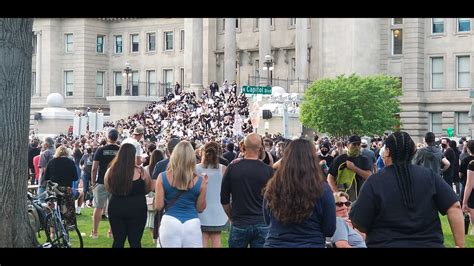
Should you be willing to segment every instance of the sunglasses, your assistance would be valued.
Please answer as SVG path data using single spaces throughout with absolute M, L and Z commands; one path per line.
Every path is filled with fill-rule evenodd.
M 349 201 L 345 202 L 336 202 L 336 206 L 341 207 L 344 205 L 347 207 L 351 206 L 351 202 Z

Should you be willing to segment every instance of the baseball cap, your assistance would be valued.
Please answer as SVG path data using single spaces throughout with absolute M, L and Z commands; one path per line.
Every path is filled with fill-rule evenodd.
M 352 135 L 353 136 L 350 136 L 348 141 L 349 145 L 351 143 L 361 143 L 361 139 L 360 137 L 356 135 Z
M 362 139 L 361 141 L 361 145 L 368 145 L 368 141 L 366 139 Z
M 144 128 L 140 126 L 136 127 L 135 126 L 133 133 L 131 134 L 136 135 L 143 135 L 144 133 Z

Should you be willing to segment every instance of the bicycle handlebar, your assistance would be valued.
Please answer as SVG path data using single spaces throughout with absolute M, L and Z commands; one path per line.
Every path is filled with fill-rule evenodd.
M 57 189 L 58 185 L 58 183 L 53 182 L 50 180 L 48 180 L 47 183 L 47 190 L 48 190 L 52 191 L 61 196 L 65 196 L 63 195 L 65 194 Z

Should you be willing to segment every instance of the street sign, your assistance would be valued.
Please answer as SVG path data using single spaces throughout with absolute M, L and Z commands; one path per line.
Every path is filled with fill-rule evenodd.
M 272 87 L 270 86 L 242 86 L 242 93 L 247 94 L 271 94 L 272 92 Z

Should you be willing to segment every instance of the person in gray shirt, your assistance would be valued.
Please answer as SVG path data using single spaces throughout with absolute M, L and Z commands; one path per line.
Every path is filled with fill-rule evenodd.
M 368 158 L 370 165 L 371 169 L 370 169 L 372 173 L 378 172 L 377 171 L 376 160 L 375 153 L 371 150 L 368 147 L 368 142 L 366 139 L 362 139 L 361 142 L 361 154 L 364 156 Z
M 336 204 L 336 230 L 334 234 L 331 238 L 331 242 L 338 248 L 365 248 L 367 247 L 364 240 L 365 234 L 361 233 L 354 229 L 351 222 L 349 218 L 348 211 L 351 204 L 348 194 L 343 192 L 336 192 L 333 194 Z

